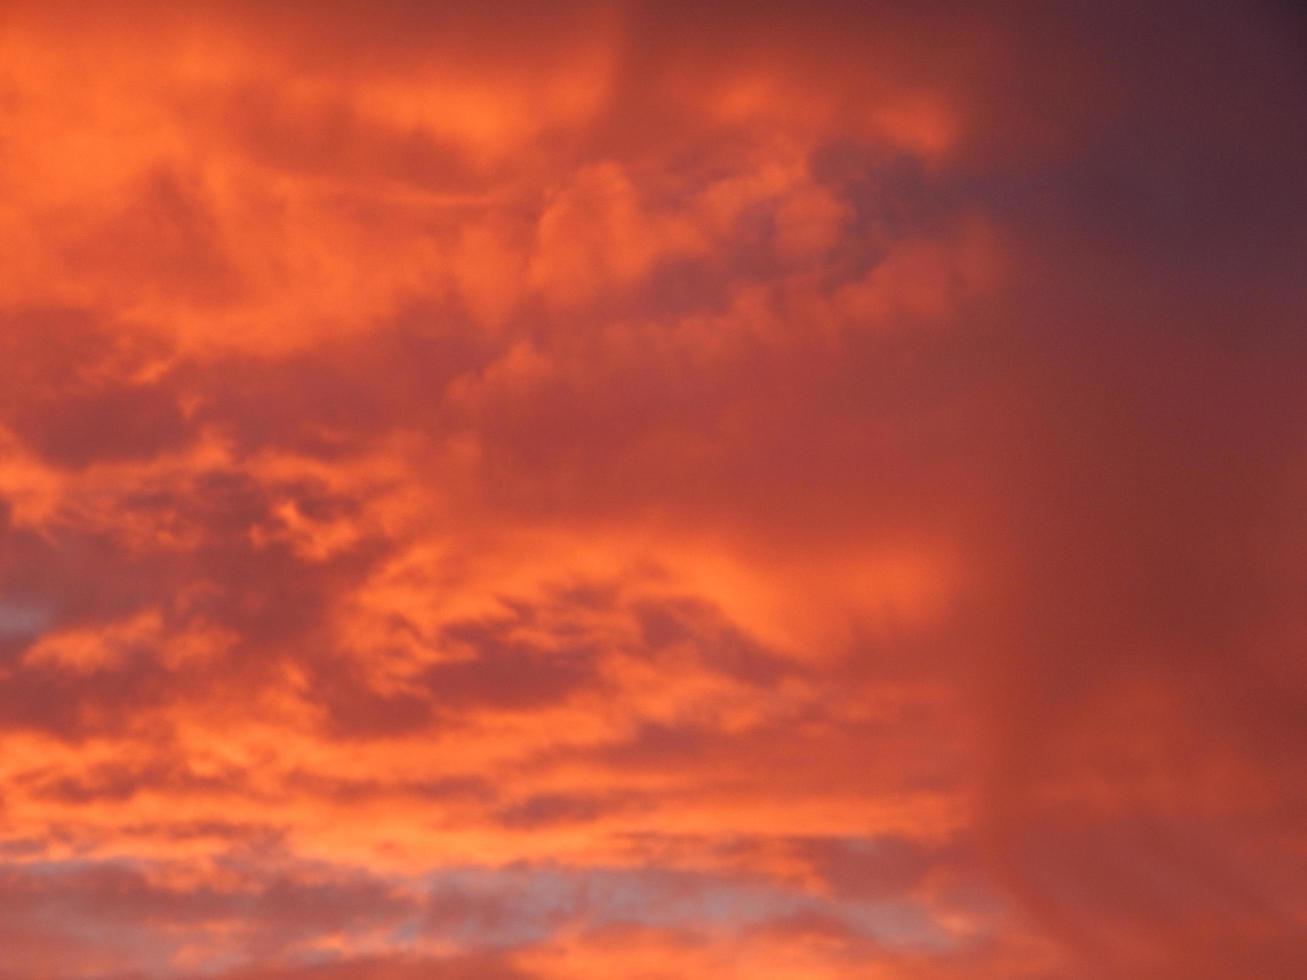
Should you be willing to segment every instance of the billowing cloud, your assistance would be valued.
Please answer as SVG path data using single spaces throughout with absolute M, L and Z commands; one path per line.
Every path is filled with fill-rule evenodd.
M 1307 453 L 1305 23 L 1287 4 L 1120 5 L 679 3 L 435 5 L 404 2 L 83 4 L 14 2 L 0 10 L 0 365 L 0 979 L 343 980 L 741 977 L 915 980 L 1288 977 L 1306 972 L 1307 869 L 1302 831 Z

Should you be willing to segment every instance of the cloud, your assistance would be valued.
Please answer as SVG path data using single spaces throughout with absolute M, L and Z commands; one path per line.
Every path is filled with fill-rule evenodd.
M 0 895 L 15 912 L 0 927 L 15 978 L 681 977 L 1219 977 L 1302 973 L 1301 748 L 1304 441 L 1302 23 L 1285 5 L 1216 3 L 1193 9 L 861 4 L 501 4 L 492 9 L 339 1 L 199 4 L 185 11 L 13 2 L 0 43 L 0 101 L 12 123 L 0 144 L 0 363 L 0 780 Z

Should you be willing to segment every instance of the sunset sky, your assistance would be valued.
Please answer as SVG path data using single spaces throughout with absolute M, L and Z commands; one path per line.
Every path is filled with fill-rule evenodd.
M 1293 980 L 1307 976 L 1307 21 L 1288 0 L 574 2 L 0 0 L 0 980 Z

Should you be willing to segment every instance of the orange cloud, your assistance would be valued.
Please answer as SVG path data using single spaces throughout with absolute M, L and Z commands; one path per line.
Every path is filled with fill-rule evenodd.
M 406 0 L 103 6 L 18 1 L 0 11 L 0 366 L 0 977 L 309 980 L 428 977 L 683 977 L 1082 980 L 1299 975 L 1307 903 L 1301 829 L 1303 489 L 1303 168 L 1301 22 L 1272 3 L 1182 11 L 870 3 L 421 5 Z

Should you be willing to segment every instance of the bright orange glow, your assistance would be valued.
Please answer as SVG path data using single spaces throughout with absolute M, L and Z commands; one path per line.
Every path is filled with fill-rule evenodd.
M 1307 976 L 1307 850 L 1302 824 L 1307 460 L 1304 22 L 1287 4 L 734 3 L 497 3 L 0 1 L 0 980 L 587 980 L 971 980 L 1225 980 Z

